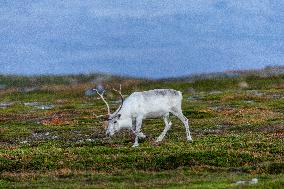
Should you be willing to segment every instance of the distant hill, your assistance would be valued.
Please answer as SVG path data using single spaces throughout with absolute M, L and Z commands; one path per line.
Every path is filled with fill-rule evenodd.
M 103 83 L 101 82 L 111 83 L 114 81 L 117 83 L 121 83 L 124 81 L 141 82 L 146 81 L 179 81 L 192 82 L 198 80 L 206 79 L 223 78 L 234 78 L 252 76 L 265 77 L 269 77 L 279 75 L 284 75 L 284 66 L 268 66 L 262 69 L 246 70 L 230 70 L 223 72 L 199 74 L 187 76 L 155 80 L 151 79 L 130 77 L 126 76 L 120 76 L 101 73 L 94 74 L 62 75 L 52 75 L 30 76 L 6 75 L 0 75 L 0 89 L 3 89 L 11 87 L 29 87 L 49 85 L 73 85 L 85 83 L 96 84 Z
M 241 75 L 255 75 L 253 74 L 260 76 L 265 76 L 280 75 L 284 74 L 284 66 L 268 66 L 262 69 L 246 70 L 237 70 L 227 71 L 223 73 L 228 75 L 232 74 Z
M 191 80 L 208 79 L 224 77 L 227 78 L 245 77 L 249 76 L 268 77 L 278 75 L 284 75 L 284 66 L 267 66 L 266 68 L 260 69 L 240 70 L 230 70 L 222 72 L 207 73 L 201 74 L 196 74 L 189 76 L 175 77 L 177 78 L 160 79 L 163 80 Z

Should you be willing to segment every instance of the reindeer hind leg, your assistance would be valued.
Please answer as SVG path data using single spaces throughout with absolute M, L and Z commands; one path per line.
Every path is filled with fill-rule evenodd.
M 180 119 L 184 125 L 186 132 L 186 137 L 188 141 L 192 141 L 192 139 L 189 128 L 188 120 L 183 114 L 181 109 L 178 110 L 174 109 L 171 113 Z

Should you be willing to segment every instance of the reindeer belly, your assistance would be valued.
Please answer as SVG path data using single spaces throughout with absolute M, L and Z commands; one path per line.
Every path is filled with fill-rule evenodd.
M 149 112 L 143 116 L 146 118 L 157 118 L 162 117 L 168 113 L 169 112 L 161 111 L 151 111 L 153 112 Z

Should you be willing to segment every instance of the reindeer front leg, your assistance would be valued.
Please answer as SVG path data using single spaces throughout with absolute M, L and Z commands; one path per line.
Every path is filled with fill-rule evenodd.
M 135 136 L 136 128 L 135 130 L 136 126 L 136 117 L 133 117 L 132 119 L 132 123 L 131 130 Z M 142 137 L 142 139 L 146 138 L 146 135 L 140 130 L 139 136 L 140 140 Z
M 170 120 L 169 119 L 169 114 L 166 114 L 163 118 L 165 125 L 165 127 L 163 131 L 157 139 L 156 142 L 159 142 L 163 140 L 167 132 L 170 128 L 172 124 Z
M 139 145 L 138 140 L 140 136 L 141 129 L 142 123 L 142 119 L 144 118 L 140 117 L 137 117 L 136 120 L 136 125 L 134 135 L 135 133 L 135 141 L 132 147 L 138 147 Z

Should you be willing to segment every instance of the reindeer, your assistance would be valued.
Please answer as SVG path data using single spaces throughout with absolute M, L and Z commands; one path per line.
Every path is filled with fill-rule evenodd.
M 105 117 L 108 122 L 108 126 L 106 131 L 106 135 L 112 136 L 121 129 L 124 128 L 131 129 L 135 135 L 135 141 L 133 147 L 139 146 L 138 139 L 147 137 L 141 132 L 142 120 L 148 118 L 155 118 L 162 117 L 165 124 L 165 128 L 156 140 L 156 142 L 162 141 L 172 124 L 168 117 L 170 113 L 174 115 L 181 120 L 184 125 L 186 132 L 186 137 L 188 141 L 192 141 L 191 135 L 189 130 L 188 119 L 183 115 L 181 106 L 182 102 L 182 92 L 171 89 L 156 89 L 147 91 L 139 92 L 134 92 L 124 100 L 124 99 L 121 93 L 121 84 L 120 86 L 120 90 L 112 89 L 120 95 L 121 101 L 121 105 L 115 112 L 111 114 L 109 105 L 105 99 L 103 95 L 105 93 L 100 93 L 95 89 L 96 92 L 107 106 L 108 113 Z

